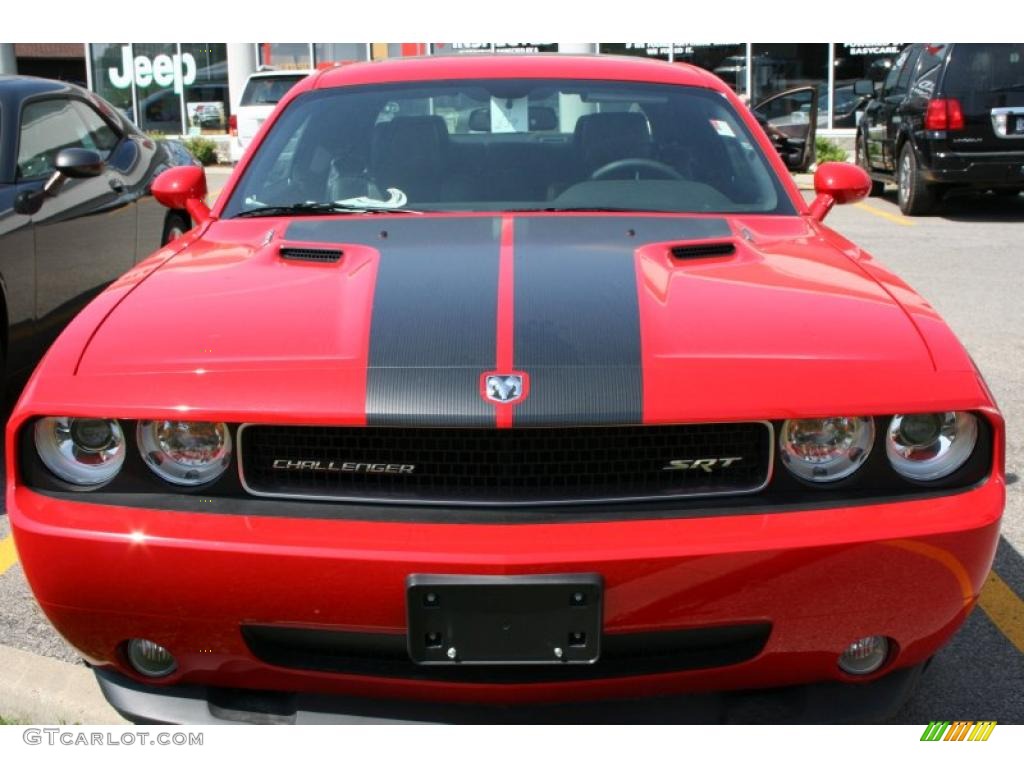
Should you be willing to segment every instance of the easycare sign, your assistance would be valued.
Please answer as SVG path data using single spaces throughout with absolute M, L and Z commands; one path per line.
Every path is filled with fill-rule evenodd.
M 190 85 L 195 82 L 197 72 L 195 59 L 190 53 L 169 55 L 161 54 L 152 59 L 140 55 L 132 59 L 130 46 L 123 46 L 121 71 L 116 67 L 108 67 L 108 76 L 111 83 L 115 88 L 122 89 L 130 88 L 133 82 L 136 86 L 144 88 L 154 83 L 165 88 L 173 85 L 174 94 L 182 94 L 184 85 Z

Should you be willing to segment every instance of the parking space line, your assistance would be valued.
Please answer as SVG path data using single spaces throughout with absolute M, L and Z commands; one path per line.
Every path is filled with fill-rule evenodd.
M 0 576 L 17 562 L 18 558 L 14 544 L 13 537 L 9 536 L 0 540 Z
M 1024 602 L 994 570 L 990 574 L 979 597 L 978 603 L 988 617 L 1020 653 L 1024 654 Z
M 904 226 L 916 226 L 916 223 L 912 221 L 908 218 L 901 215 L 894 214 L 881 210 L 863 202 L 855 204 L 855 207 L 883 218 L 894 223 Z

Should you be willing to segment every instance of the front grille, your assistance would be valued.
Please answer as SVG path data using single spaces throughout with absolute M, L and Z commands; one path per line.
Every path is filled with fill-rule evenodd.
M 769 423 L 747 423 L 652 426 L 497 429 L 372 427 L 242 426 L 239 437 L 243 481 L 248 491 L 263 495 L 403 503 L 429 503 L 503 505 L 588 502 L 754 492 L 766 485 L 771 469 L 772 429 Z

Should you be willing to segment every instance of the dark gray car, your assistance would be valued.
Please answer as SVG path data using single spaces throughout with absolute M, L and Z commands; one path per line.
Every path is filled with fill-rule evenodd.
M 0 373 L 0 386 L 23 378 L 71 318 L 103 288 L 164 243 L 192 226 L 185 211 L 166 211 L 150 195 L 150 183 L 166 167 L 180 164 L 162 144 L 148 137 L 97 95 L 71 84 L 29 77 L 0 76 Z

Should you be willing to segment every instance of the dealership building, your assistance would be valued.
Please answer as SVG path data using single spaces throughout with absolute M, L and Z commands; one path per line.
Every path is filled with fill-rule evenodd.
M 693 64 L 713 72 L 754 104 L 792 88 L 816 86 L 819 135 L 852 139 L 862 101 L 854 94 L 853 83 L 861 78 L 882 82 L 903 44 L 817 43 L 342 43 L 91 43 L 87 44 L 0 44 L 0 71 L 79 80 L 116 106 L 146 131 L 168 135 L 228 136 L 231 114 L 237 109 L 248 75 L 261 69 L 314 69 L 336 63 L 413 56 L 473 55 L 484 51 L 513 55 L 541 52 L 628 55 Z

